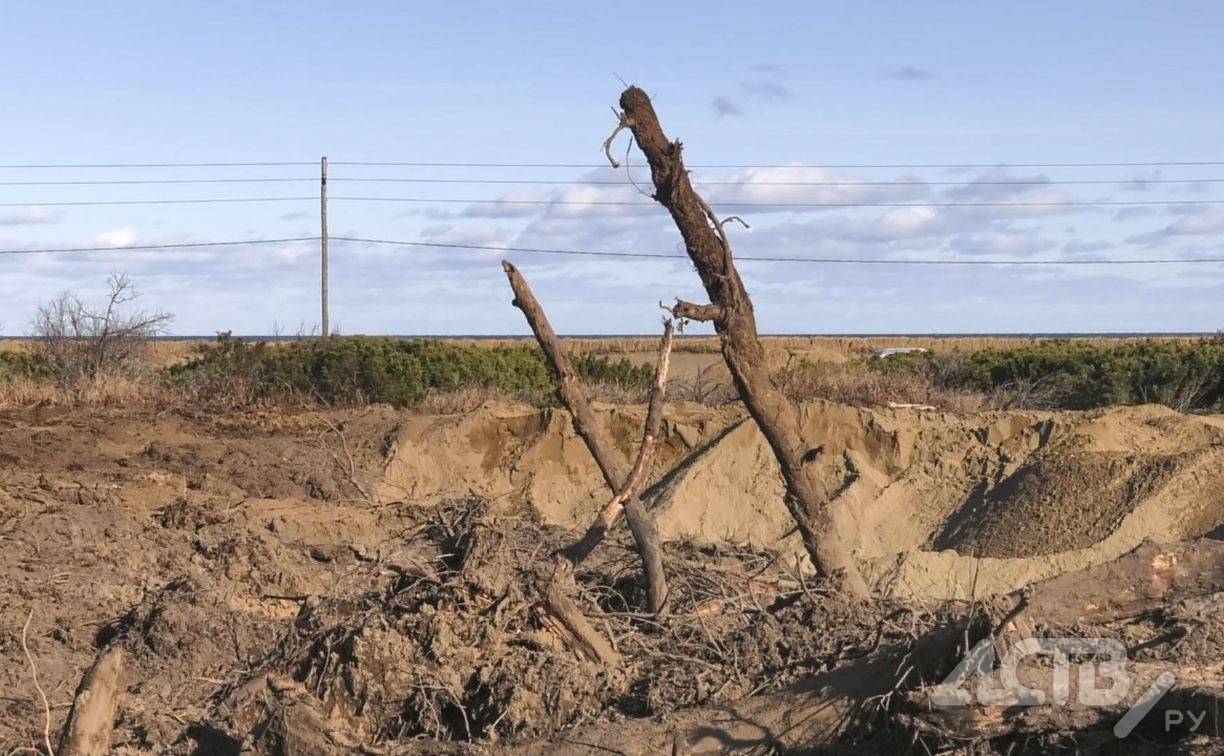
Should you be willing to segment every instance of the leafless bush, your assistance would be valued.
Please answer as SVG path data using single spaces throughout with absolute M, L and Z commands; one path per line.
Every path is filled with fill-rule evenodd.
M 669 389 L 669 398 L 674 401 L 689 401 L 711 406 L 718 406 L 737 401 L 739 397 L 724 367 L 720 365 L 708 365 L 697 369 L 692 375 L 674 378 Z
M 1172 391 L 1166 395 L 1154 387 L 1150 393 L 1146 386 L 1141 389 L 1140 393 L 1143 403 L 1156 403 L 1163 404 L 1180 413 L 1187 413 L 1202 405 L 1203 401 L 1210 392 L 1212 377 L 1202 372 L 1188 371 Z
M 980 409 L 984 399 L 980 394 L 943 388 L 931 375 L 915 373 L 883 373 L 867 369 L 862 363 L 839 364 L 803 361 L 774 373 L 774 381 L 792 401 L 801 402 L 821 399 L 851 405 L 868 407 L 895 404 L 929 405 L 949 411 L 968 412 Z
M 1008 382 L 992 390 L 989 394 L 988 403 L 991 408 L 1005 410 L 1045 410 L 1058 408 L 1065 392 L 1057 383 L 1054 376 L 1042 376 L 1044 377 L 1019 379 Z
M 90 307 L 71 291 L 64 291 L 55 299 L 39 308 L 32 327 L 37 340 L 35 354 L 62 386 L 70 387 L 93 382 L 105 377 L 135 377 L 145 372 L 149 362 L 151 338 L 165 332 L 173 316 L 164 312 L 129 308 L 139 295 L 127 274 L 112 274 L 108 279 L 108 294 L 104 305 L 99 308 Z

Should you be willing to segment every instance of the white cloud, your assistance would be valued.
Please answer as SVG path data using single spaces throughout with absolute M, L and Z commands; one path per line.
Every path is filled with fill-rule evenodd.
M 743 214 L 754 214 L 785 212 L 831 212 L 845 205 L 909 202 L 927 198 L 930 188 L 911 177 L 900 177 L 896 183 L 872 181 L 836 173 L 823 168 L 795 163 L 791 166 L 748 169 L 718 180 L 725 183 L 714 186 L 700 186 L 702 177 L 697 177 L 698 188 L 711 204 Z M 813 205 L 817 207 L 759 207 L 760 205 Z
M 1224 230 L 1224 211 L 1213 211 L 1206 213 L 1183 216 L 1168 227 L 1167 232 L 1172 235 L 1201 235 L 1217 233 Z
M 94 241 L 99 244 L 117 248 L 133 245 L 138 239 L 137 233 L 129 227 L 123 227 L 99 233 L 94 236 Z
M 997 228 L 977 234 L 967 234 L 956 237 L 951 244 L 953 248 L 966 254 L 979 254 L 1003 257 L 1029 257 L 1058 246 L 1056 241 L 1041 236 L 1035 229 Z
M 459 213 L 460 217 L 473 218 L 516 218 L 529 217 L 540 213 L 545 205 L 539 204 L 549 200 L 548 194 L 530 190 L 515 190 L 501 194 L 495 199 L 502 201 L 498 203 L 476 203 L 466 206 Z
M 1078 256 L 1089 255 L 1112 248 L 1116 245 L 1103 241 L 1086 241 L 1077 239 L 1067 242 L 1063 247 L 1063 253 L 1069 256 Z
M 31 206 L 33 207 L 16 208 L 0 216 L 0 226 L 40 225 L 57 223 L 61 217 L 60 213 L 49 208 L 41 206 Z
M 1224 232 L 1224 210 L 1202 211 L 1199 205 L 1194 212 L 1180 216 L 1171 224 L 1163 228 L 1131 236 L 1125 240 L 1129 243 L 1155 245 L 1174 237 L 1211 235 Z
M 506 229 L 492 224 L 466 224 L 462 225 L 444 224 L 425 227 L 421 232 L 422 240 L 434 243 L 488 246 L 505 246 L 507 237 Z

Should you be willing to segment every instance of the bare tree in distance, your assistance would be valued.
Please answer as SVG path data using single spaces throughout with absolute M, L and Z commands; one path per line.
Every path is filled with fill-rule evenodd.
M 860 597 L 870 592 L 844 542 L 837 536 L 829 510 L 830 493 L 809 464 L 816 454 L 805 446 L 796 408 L 770 377 L 764 348 L 759 338 L 752 303 L 735 266 L 725 224 L 733 218 L 720 219 L 694 189 L 682 159 L 682 143 L 666 138 L 647 93 L 632 85 L 621 94 L 619 124 L 603 146 L 614 167 L 619 164 L 611 157 L 610 144 L 621 130 L 628 129 L 648 162 L 655 190 L 653 198 L 668 210 L 681 234 L 687 251 L 710 299 L 710 304 L 696 304 L 678 300 L 671 311 L 676 318 L 712 323 L 720 339 L 721 350 L 738 392 L 777 460 L 785 485 L 785 504 L 795 522 L 807 552 L 817 572 L 824 576 L 843 575 L 843 589 Z
M 126 273 L 113 273 L 107 279 L 108 292 L 104 305 L 92 308 L 71 291 L 65 291 L 53 300 L 40 306 L 33 323 L 33 333 L 37 340 L 36 353 L 61 383 L 67 386 L 108 375 L 131 375 L 139 372 L 148 354 L 151 339 L 165 332 L 173 318 L 170 313 L 129 307 L 140 295 Z

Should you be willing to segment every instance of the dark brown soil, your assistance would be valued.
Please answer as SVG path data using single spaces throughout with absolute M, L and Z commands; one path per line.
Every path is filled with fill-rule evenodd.
M 1070 452 L 1060 449 L 1038 456 L 988 490 L 977 495 L 956 518 L 957 528 L 945 534 L 944 542 L 955 542 L 961 553 L 999 557 L 1032 557 L 1091 547 L 1112 533 L 1137 502 L 1147 497 L 1176 471 L 1177 459 L 1115 452 Z

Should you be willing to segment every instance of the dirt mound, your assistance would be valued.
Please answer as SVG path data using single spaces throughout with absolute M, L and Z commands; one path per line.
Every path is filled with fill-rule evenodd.
M 815 402 L 802 408 L 803 427 L 819 471 L 835 494 L 833 513 L 836 526 L 878 586 L 886 591 L 929 598 L 964 597 L 974 590 L 1005 592 L 1035 579 L 1109 560 L 1147 539 L 1168 541 L 1206 534 L 1224 522 L 1224 481 L 1210 472 L 1224 462 L 1224 429 L 1216 419 L 1182 415 L 1158 406 L 1117 408 L 1089 413 L 995 413 L 961 416 L 910 409 L 872 410 Z M 587 522 L 606 495 L 599 475 L 564 413 L 493 405 L 471 415 L 413 419 L 399 430 L 397 446 L 388 459 L 382 495 L 389 500 L 405 494 L 426 500 L 457 488 L 514 507 L 527 504 L 549 523 L 570 527 Z M 670 409 L 665 443 L 644 498 L 655 512 L 663 539 L 712 543 L 727 542 L 782 552 L 789 559 L 802 559 L 802 551 L 782 501 L 782 485 L 774 461 L 757 428 L 736 411 L 682 405 Z M 627 459 L 643 417 L 640 409 L 604 407 L 601 412 Z
M 1021 413 L 971 417 L 817 404 L 802 409 L 814 461 L 837 494 L 837 527 L 854 536 L 857 555 L 881 593 L 871 602 L 848 601 L 801 572 L 771 459 L 754 427 L 735 411 L 674 406 L 648 497 L 664 530 L 672 615 L 647 614 L 637 557 L 620 527 L 576 571 L 566 591 L 622 659 L 609 667 L 587 660 L 541 618 L 541 581 L 553 579 L 552 553 L 607 495 L 565 415 L 497 404 L 467 415 L 424 417 L 386 410 L 227 414 L 109 410 L 0 413 L 0 572 L 6 589 L 0 593 L 0 753 L 40 747 L 45 727 L 59 732 L 81 674 L 104 649 L 122 648 L 126 673 L 110 751 L 119 754 L 480 753 L 515 742 L 523 753 L 582 751 L 587 724 L 639 754 L 688 725 L 723 728 L 736 711 L 753 714 L 739 728 L 777 722 L 790 690 L 807 697 L 850 681 L 871 697 L 851 712 L 835 705 L 805 721 L 845 729 L 855 745 L 892 753 L 912 746 L 915 730 L 898 724 L 898 674 L 912 687 L 941 678 L 909 672 L 918 639 L 941 633 L 954 642 L 936 660 L 954 661 L 966 627 L 1000 622 L 998 602 L 931 604 L 929 596 L 980 595 L 1111 558 L 1147 537 L 1220 531 L 1218 472 L 1224 423 L 1146 407 L 1081 415 Z M 1068 633 L 1089 613 L 1098 620 L 1090 630 L 1132 642 L 1143 663 L 1207 664 L 1221 653 L 1220 543 L 1179 548 L 1144 546 L 1127 556 L 1134 578 L 1114 591 L 1113 567 L 1068 576 L 1035 616 L 1062 615 L 1045 632 Z M 1028 512 L 1057 509 L 1040 494 L 1044 485 L 1088 506 L 1088 490 L 1108 491 L 1107 505 L 1092 510 L 1091 545 L 1042 556 L 969 558 L 962 552 L 1007 548 L 1035 554 L 1050 536 L 1019 531 Z M 601 409 L 626 455 L 639 434 L 641 409 Z M 48 699 L 49 725 L 32 678 L 31 664 Z M 443 501 L 475 490 L 486 500 Z
M 100 650 L 116 643 L 124 648 L 131 681 L 112 744 L 115 753 L 165 753 L 184 738 L 184 722 L 203 720 L 217 688 L 239 678 L 270 651 L 306 596 L 351 591 L 354 571 L 405 527 L 396 508 L 370 509 L 331 453 L 344 454 L 328 423 L 349 431 L 351 451 L 360 463 L 378 459 L 378 437 L 393 423 L 384 412 L 227 416 L 121 411 L 37 412 L 0 414 L 0 542 L 0 652 L 9 663 L 0 666 L 0 686 L 13 693 L 0 700 L 0 752 L 41 742 L 43 716 L 21 646 L 20 630 L 29 616 L 27 644 L 49 699 L 55 729 L 66 713 L 80 675 Z
M 598 719 L 664 715 L 686 707 L 728 703 L 753 692 L 782 685 L 829 666 L 852 651 L 907 639 L 913 626 L 880 628 L 875 618 L 895 607 L 830 601 L 818 585 L 798 581 L 766 554 L 681 547 L 668 552 L 674 612 L 695 621 L 668 626 L 645 612 L 643 594 L 635 579 L 617 576 L 626 562 L 627 544 L 618 540 L 576 573 L 573 590 L 587 611 L 603 615 L 602 628 L 618 647 L 624 663 L 614 668 L 581 658 L 540 622 L 534 611 L 539 588 L 554 569 L 550 554 L 567 542 L 567 533 L 520 516 L 498 516 L 482 502 L 467 500 L 419 510 L 422 520 L 361 597 L 323 598 L 306 604 L 293 623 L 293 632 L 261 666 L 298 682 L 286 683 L 259 676 L 229 697 L 224 730 L 262 733 L 281 716 L 263 692 L 269 684 L 308 690 L 328 737 L 381 745 L 420 737 L 449 742 L 501 742 L 553 734 L 569 726 Z M 928 627 L 936 620 L 928 616 L 917 626 Z M 262 751 L 281 752 L 265 743 Z

